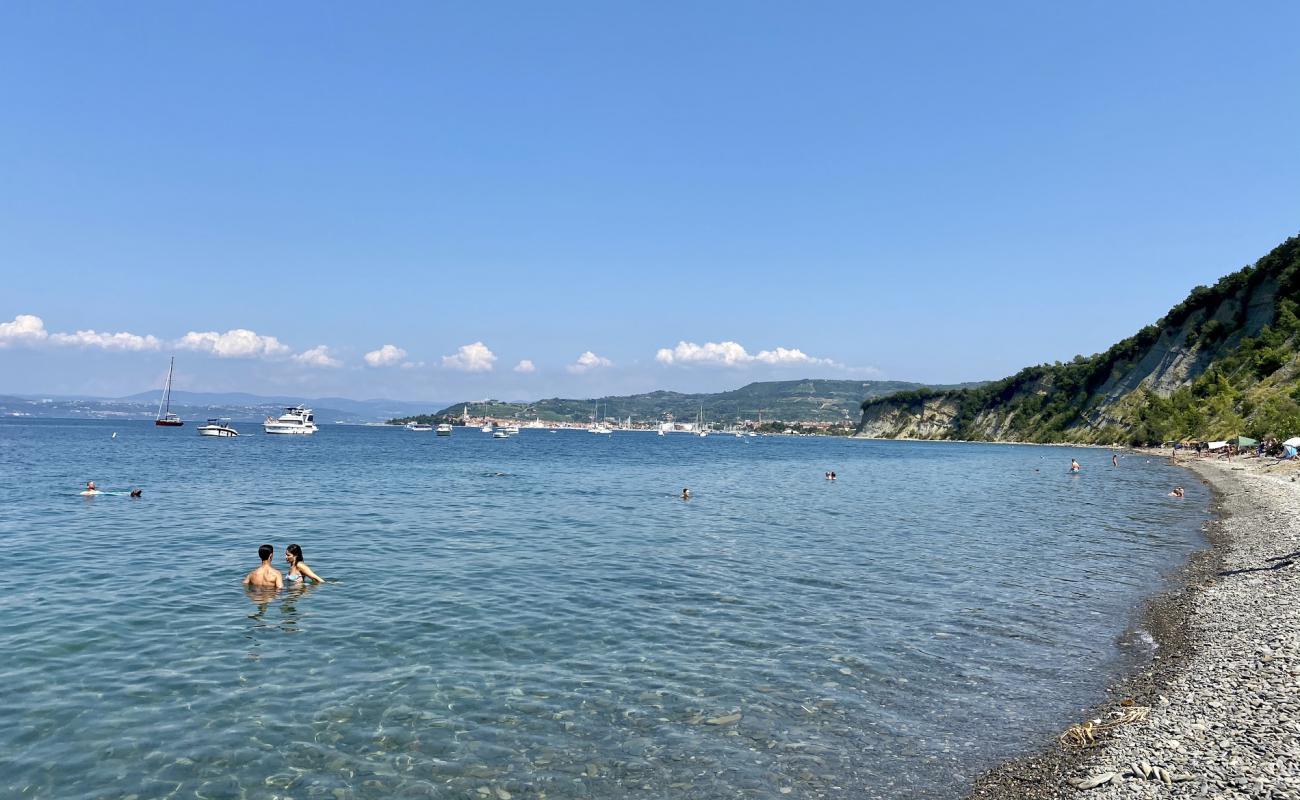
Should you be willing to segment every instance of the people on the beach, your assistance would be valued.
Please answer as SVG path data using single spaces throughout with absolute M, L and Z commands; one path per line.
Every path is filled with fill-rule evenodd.
M 1076 459 L 1072 458 L 1071 461 L 1070 472 L 1077 473 L 1082 469 Z
M 260 566 L 247 574 L 243 581 L 244 586 L 255 589 L 273 589 L 278 590 L 283 588 L 284 582 L 283 576 L 271 563 L 274 551 L 273 545 L 263 544 L 258 548 L 258 554 L 261 561 Z
M 286 546 L 285 560 L 289 565 L 289 570 L 285 578 L 289 584 L 299 584 L 309 580 L 319 584 L 324 582 L 322 578 L 313 571 L 303 560 L 303 555 L 300 547 L 297 543 Z
M 683 488 L 681 495 L 681 499 L 688 500 L 692 498 L 692 494 L 689 488 Z
M 1175 487 L 1175 488 L 1175 489 L 1168 493 L 1168 496 L 1178 498 L 1184 498 L 1184 488 L 1181 486 Z

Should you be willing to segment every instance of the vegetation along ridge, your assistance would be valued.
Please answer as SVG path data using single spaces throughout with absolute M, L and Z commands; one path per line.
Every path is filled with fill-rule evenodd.
M 1155 444 L 1174 440 L 1217 439 L 1242 434 L 1256 438 L 1300 434 L 1300 238 L 1293 236 L 1252 265 L 1224 277 L 1211 287 L 1199 286 L 1159 320 L 1097 355 L 1025 368 L 1010 377 L 973 387 L 954 389 L 920 388 L 863 400 L 857 434 L 868 437 L 1005 441 Z

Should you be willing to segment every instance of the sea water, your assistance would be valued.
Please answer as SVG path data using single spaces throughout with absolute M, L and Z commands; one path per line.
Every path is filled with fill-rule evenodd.
M 960 797 L 980 770 L 1039 745 L 1104 697 L 1105 685 L 1146 654 L 1124 646 L 1136 610 L 1203 541 L 1208 492 L 1162 460 L 1126 454 L 1115 469 L 1108 450 L 809 438 L 525 431 L 503 441 L 466 427 L 445 438 L 393 428 L 327 426 L 314 436 L 268 436 L 247 422 L 239 439 L 214 439 L 137 422 L 3 421 L 0 435 L 0 796 L 30 798 L 485 798 Z M 275 545 L 277 567 L 293 541 L 327 584 L 265 598 L 247 595 L 240 584 L 263 542 Z M 91 478 L 108 490 L 144 489 L 143 498 L 77 496 Z M 1178 483 L 1188 488 L 1182 501 L 1165 496 Z

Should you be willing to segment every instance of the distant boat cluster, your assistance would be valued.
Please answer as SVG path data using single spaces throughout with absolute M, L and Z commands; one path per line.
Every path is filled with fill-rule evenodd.
M 278 417 L 268 416 L 262 425 L 266 434 L 311 435 L 318 430 L 314 418 L 313 410 L 301 405 L 286 407 L 284 413 Z M 169 370 L 155 423 L 159 427 L 182 427 L 184 423 L 177 414 L 170 411 L 170 403 L 174 372 L 174 356 L 170 360 Z M 239 432 L 232 426 L 230 418 L 209 418 L 206 424 L 197 429 L 200 436 L 219 438 L 234 438 L 239 436 Z M 441 426 L 439 432 L 442 436 Z
M 537 416 L 523 427 L 555 433 L 562 429 L 585 430 L 591 434 L 610 435 L 616 431 L 655 432 L 659 437 L 671 433 L 684 433 L 705 437 L 711 433 L 732 435 L 738 438 L 766 436 L 746 426 L 714 427 L 705 422 L 702 407 L 693 422 L 674 422 L 670 414 L 664 422 L 634 423 L 631 417 L 621 420 L 602 416 L 600 407 L 596 405 L 589 424 L 569 422 L 562 423 L 544 422 Z M 265 435 L 310 435 L 319 431 L 312 409 L 300 404 L 286 407 L 279 417 L 268 416 L 262 424 Z M 482 433 L 488 434 L 494 439 L 507 439 L 520 433 L 521 427 L 516 421 L 495 419 L 489 416 L 471 417 L 468 404 L 462 409 L 461 424 L 466 428 L 477 426 Z M 181 427 L 185 422 L 170 409 L 175 360 L 173 355 L 154 424 L 159 427 Z M 206 423 L 197 429 L 200 436 L 219 438 L 234 438 L 240 436 L 229 417 L 207 418 Z M 411 420 L 403 426 L 407 431 L 423 433 L 432 432 L 441 437 L 453 435 L 454 426 L 446 421 L 436 424 Z M 797 434 L 796 430 L 786 430 L 786 434 Z

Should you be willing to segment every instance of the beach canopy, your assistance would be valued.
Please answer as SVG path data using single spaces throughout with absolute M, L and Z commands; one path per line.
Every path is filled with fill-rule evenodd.
M 1231 442 L 1239 447 L 1252 446 L 1257 445 L 1258 441 L 1252 438 L 1242 436 L 1238 436 Z
M 1293 437 L 1283 442 L 1283 445 L 1295 448 L 1300 446 L 1300 436 L 1296 436 L 1298 437 Z
M 1207 448 L 1211 451 L 1221 449 L 1227 446 L 1228 442 L 1224 441 L 1212 441 L 1207 444 Z

